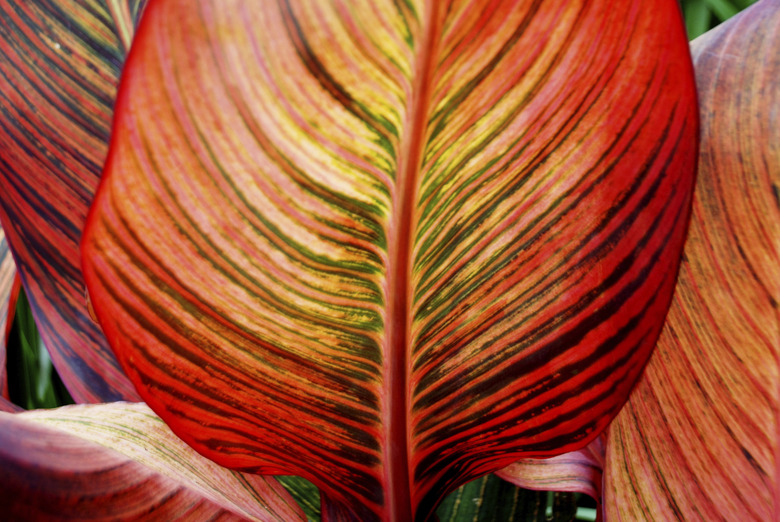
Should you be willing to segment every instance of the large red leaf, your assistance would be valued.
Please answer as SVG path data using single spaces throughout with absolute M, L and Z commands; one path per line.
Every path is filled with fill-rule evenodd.
M 86 308 L 78 247 L 86 215 L 96 188 L 107 151 L 109 131 L 118 78 L 133 29 L 134 18 L 139 14 L 145 0 L 26 0 L 0 3 L 0 208 L 0 216 L 44 342 L 59 373 L 75 400 L 81 402 L 139 398 L 121 371 L 98 326 L 91 321 Z
M 780 299 L 780 200 L 780 30 L 780 1 L 762 1 L 693 43 L 702 122 L 702 145 L 691 227 L 676 293 L 658 347 L 637 390 L 610 429 L 605 477 L 607 515 L 610 520 L 777 520 L 780 515 L 778 483 L 778 430 L 780 326 L 777 303 Z
M 186 442 L 226 466 L 258 472 L 303 475 L 321 488 L 326 519 L 427 519 L 445 494 L 465 482 L 525 457 L 547 456 L 579 448 L 596 436 L 621 406 L 655 343 L 672 291 L 687 220 L 696 151 L 697 123 L 694 84 L 676 1 L 512 1 L 403 3 L 298 1 L 264 2 L 150 1 L 126 65 L 106 172 L 84 236 L 85 277 L 100 321 L 125 370 L 144 398 Z
M 144 404 L 119 403 L 103 405 L 75 406 L 13 414 L 0 413 L 0 509 L 4 520 L 255 520 L 291 522 L 304 519 L 303 513 L 283 487 L 274 480 L 229 471 L 200 456 L 178 439 Z

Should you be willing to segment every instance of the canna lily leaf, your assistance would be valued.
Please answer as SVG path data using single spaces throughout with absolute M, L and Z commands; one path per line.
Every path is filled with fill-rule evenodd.
M 118 79 L 134 24 L 144 4 L 142 0 L 26 1 L 3 2 L 0 8 L 0 116 L 0 219 L 15 257 L 21 277 L 44 342 L 59 373 L 70 392 L 78 402 L 96 402 L 122 399 L 138 400 L 137 393 L 121 371 L 98 326 L 91 321 L 86 308 L 78 247 L 86 215 L 94 194 L 107 151 L 110 124 Z
M 123 75 L 109 157 L 82 244 L 85 277 L 97 316 L 120 362 L 144 399 L 185 441 L 220 464 L 239 470 L 301 476 L 321 489 L 325 520 L 426 520 L 444 496 L 461 485 L 525 457 L 544 457 L 578 449 L 598 435 L 620 408 L 655 344 L 672 292 L 687 222 L 696 153 L 697 113 L 691 65 L 677 2 L 533 1 L 430 3 L 292 1 L 275 3 L 154 0 L 148 4 Z
M 588 446 L 579 450 L 546 459 L 524 459 L 516 462 L 497 472 L 497 476 L 520 487 L 534 490 L 585 493 L 600 503 L 602 496 L 602 471 L 604 466 L 605 444 L 603 435 L 593 440 Z
M 777 250 L 780 233 L 780 176 L 780 2 L 762 1 L 693 42 L 703 133 L 692 221 L 674 300 L 656 351 L 637 390 L 610 429 L 605 477 L 605 497 L 607 520 L 776 520 L 779 512 L 777 463 L 780 326 L 777 305 L 780 295 L 780 257 Z
M 229 471 L 198 455 L 171 433 L 162 421 L 144 404 L 113 403 L 101 405 L 82 405 L 12 414 L 0 413 L 0 504 L 6 517 L 30 519 L 91 519 L 136 520 L 153 512 L 155 519 L 295 521 L 305 519 L 301 511 L 283 487 L 273 480 Z

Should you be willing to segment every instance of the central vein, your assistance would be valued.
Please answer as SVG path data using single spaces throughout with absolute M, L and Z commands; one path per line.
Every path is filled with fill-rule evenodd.
M 410 363 L 411 348 L 412 296 L 411 268 L 415 219 L 415 205 L 428 118 L 427 117 L 435 42 L 437 41 L 439 29 L 433 6 L 436 2 L 428 2 L 424 15 L 422 36 L 415 66 L 412 97 L 407 106 L 407 131 L 402 140 L 389 240 L 387 281 L 388 309 L 386 328 L 386 388 L 387 406 L 385 424 L 385 477 L 388 485 L 386 503 L 389 520 L 413 520 L 411 487 L 413 474 L 411 458 L 411 429 L 409 416 L 411 404 Z

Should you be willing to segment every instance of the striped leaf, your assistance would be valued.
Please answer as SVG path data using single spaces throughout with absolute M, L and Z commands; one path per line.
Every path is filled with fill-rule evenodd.
M 40 410 L 15 414 L 0 413 L 0 509 L 5 517 L 17 520 L 77 519 L 82 520 L 241 520 L 288 521 L 305 520 L 299 507 L 276 481 L 229 471 L 200 456 L 173 435 L 164 423 L 143 404 L 113 403 L 102 405 L 68 406 L 53 410 Z
M 675 296 L 658 347 L 636 392 L 610 429 L 605 480 L 606 505 L 608 520 L 777 520 L 780 512 L 777 469 L 780 320 L 777 303 L 780 299 L 780 198 L 780 124 L 780 1 L 763 1 L 693 42 L 702 124 L 702 143 L 692 221 Z
M 324 519 L 427 520 L 448 491 L 524 457 L 549 456 L 583 447 L 601 431 L 620 408 L 655 344 L 672 292 L 688 216 L 697 137 L 695 92 L 687 45 L 676 1 L 508 1 L 414 3 L 293 1 L 267 2 L 260 10 L 250 0 L 151 1 L 147 8 L 124 73 L 107 167 L 82 243 L 85 276 L 100 323 L 126 372 L 143 397 L 185 441 L 225 466 L 254 472 L 300 475 L 320 487 Z
M 600 503 L 602 496 L 602 479 L 604 463 L 605 447 L 605 437 L 602 435 L 593 440 L 588 446 L 579 450 L 546 459 L 524 459 L 516 462 L 496 472 L 497 476 L 520 487 L 534 490 L 585 493 Z
M 121 371 L 98 326 L 91 321 L 86 308 L 78 247 L 87 212 L 96 188 L 107 151 L 109 132 L 118 78 L 133 30 L 133 24 L 145 1 L 141 0 L 26 0 L 0 3 L 0 204 L 0 217 L 43 339 L 64 382 L 79 403 L 135 398 L 139 397 Z

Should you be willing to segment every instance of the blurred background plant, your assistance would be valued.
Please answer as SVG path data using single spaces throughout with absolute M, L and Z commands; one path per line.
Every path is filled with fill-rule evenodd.
M 17 300 L 13 322 L 6 340 L 8 382 L 10 401 L 25 409 L 50 408 L 74 403 L 53 366 L 46 349 L 41 340 L 27 300 L 22 289 Z M 695 38 L 753 4 L 758 0 L 680 0 L 689 38 Z M 574 520 L 596 520 L 596 502 L 585 495 L 549 492 L 547 500 L 547 520 L 562 520 L 574 516 Z
M 47 350 L 38 332 L 29 303 L 22 288 L 20 290 L 16 305 L 14 318 L 7 340 L 7 366 L 9 399 L 15 404 L 25 409 L 53 408 L 74 402 L 53 366 Z
M 756 2 L 758 0 L 680 0 L 687 29 L 689 38 L 691 40 L 695 38 Z

